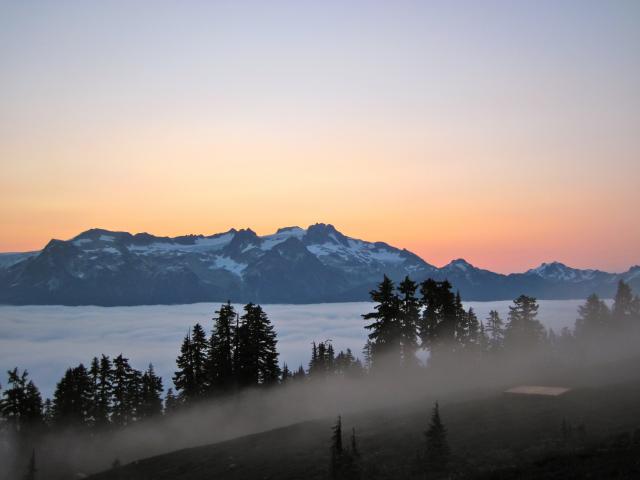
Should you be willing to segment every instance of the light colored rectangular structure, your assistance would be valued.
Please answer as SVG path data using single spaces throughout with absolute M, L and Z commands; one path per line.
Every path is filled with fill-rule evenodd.
M 508 394 L 525 395 L 553 396 L 554 397 L 560 396 L 570 391 L 570 389 L 562 387 L 540 386 L 535 386 L 523 385 L 521 386 L 517 386 L 509 389 L 504 392 Z

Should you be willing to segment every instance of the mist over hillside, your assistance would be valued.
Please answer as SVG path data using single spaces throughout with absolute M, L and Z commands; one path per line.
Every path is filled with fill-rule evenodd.
M 406 249 L 399 249 L 382 242 L 371 242 L 348 237 L 329 224 L 318 223 L 307 228 L 285 227 L 271 235 L 259 236 L 250 229 L 233 230 L 209 236 L 191 235 L 175 237 L 158 237 L 145 233 L 134 234 L 97 229 L 88 230 L 69 240 L 52 240 L 39 252 L 0 254 L 0 304 L 119 305 L 171 304 L 219 301 L 277 303 L 312 303 L 368 300 L 368 294 L 383 273 L 396 281 L 408 276 L 419 281 L 429 278 L 452 281 L 467 300 L 507 300 L 523 293 L 542 299 L 578 299 L 594 292 L 604 297 L 611 297 L 620 279 L 635 287 L 640 287 L 640 267 L 636 266 L 620 274 L 599 271 L 574 269 L 558 262 L 545 263 L 523 273 L 501 274 L 478 268 L 458 258 L 439 269 Z

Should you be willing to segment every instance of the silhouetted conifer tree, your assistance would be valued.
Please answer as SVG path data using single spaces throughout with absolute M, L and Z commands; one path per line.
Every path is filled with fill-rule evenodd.
M 169 388 L 166 395 L 164 405 L 164 410 L 165 414 L 169 414 L 176 411 L 180 406 L 181 403 L 179 398 L 175 396 L 172 388 Z
M 341 416 L 338 416 L 337 420 L 332 428 L 331 447 L 331 461 L 330 468 L 331 478 L 336 479 L 340 478 L 342 467 L 342 457 L 343 453 L 342 436 L 342 427 Z
M 490 351 L 496 352 L 501 350 L 504 345 L 504 323 L 496 310 L 491 310 L 487 319 L 487 325 L 486 330 L 488 337 Z
M 376 303 L 375 311 L 362 315 L 363 319 L 373 321 L 364 327 L 370 332 L 368 337 L 371 341 L 371 358 L 372 368 L 376 368 L 383 358 L 392 365 L 400 365 L 402 358 L 401 340 L 402 326 L 400 318 L 400 301 L 395 292 L 395 287 L 393 281 L 385 275 L 377 289 L 370 292 L 371 299 Z
M 276 334 L 270 321 L 260 305 L 250 303 L 244 306 L 245 313 L 240 319 L 240 325 L 238 329 L 238 367 L 242 385 L 272 385 L 277 383 L 280 377 L 280 368 L 278 363 L 277 342 Z
M 450 452 L 447 440 L 447 432 L 441 420 L 438 401 L 434 406 L 429 425 L 425 435 L 426 439 L 425 466 L 428 471 L 442 471 L 447 468 Z
M 538 305 L 535 298 L 524 295 L 521 295 L 513 301 L 513 306 L 509 306 L 509 311 L 508 322 L 505 329 L 505 343 L 508 347 L 516 349 L 536 346 L 545 338 L 545 330 L 541 323 L 537 320 Z
M 112 378 L 113 374 L 111 361 L 109 357 L 103 354 L 100 359 L 97 383 L 95 392 L 93 409 L 95 426 L 99 428 L 103 428 L 109 425 L 111 412 L 113 388 L 112 385 Z
M 283 366 L 281 376 L 281 380 L 280 380 L 282 384 L 286 383 L 291 379 L 292 375 L 286 363 L 284 363 Z
M 636 296 L 634 296 L 629 285 L 620 279 L 617 289 L 612 310 L 612 321 L 619 327 L 627 327 L 635 324 L 636 326 L 640 321 L 640 299 Z
M 39 391 L 33 382 L 29 380 L 27 369 L 20 373 L 18 368 L 8 371 L 7 388 L 3 391 L 0 400 L 0 415 L 5 421 L 6 426 L 16 433 L 23 435 L 23 436 L 42 425 L 42 400 Z
M 52 427 L 54 420 L 53 403 L 51 399 L 47 398 L 43 405 L 43 421 L 47 427 Z
M 54 424 L 59 427 L 70 427 L 77 428 L 89 426 L 91 423 L 92 401 L 92 394 L 91 379 L 84 365 L 80 364 L 78 367 L 67 369 L 63 377 L 57 385 L 54 393 L 53 408 L 53 412 Z
M 208 352 L 209 348 L 205 333 L 200 325 L 196 324 L 191 332 L 189 331 L 182 344 L 180 354 L 176 361 L 178 369 L 174 375 L 173 382 L 181 398 L 185 402 L 189 402 L 201 398 L 208 389 L 209 383 L 207 377 L 210 371 L 209 367 Z
M 596 336 L 603 334 L 609 325 L 611 313 L 608 307 L 604 301 L 600 300 L 596 294 L 592 294 L 587 299 L 584 305 L 578 307 L 579 316 L 575 323 L 575 335 L 579 338 L 584 338 Z
M 403 366 L 414 367 L 418 364 L 415 355 L 417 348 L 417 331 L 420 314 L 420 302 L 416 295 L 418 285 L 407 276 L 399 285 L 399 309 L 400 331 L 401 351 Z
M 363 368 L 361 362 L 353 356 L 351 349 L 347 348 L 346 352 L 340 351 L 335 358 L 335 373 L 341 376 L 353 378 L 360 377 L 363 373 Z
M 245 383 L 241 366 L 240 349 L 239 345 L 236 349 L 234 359 L 234 348 L 245 340 L 240 338 L 240 328 L 236 328 L 237 315 L 233 306 L 228 301 L 215 314 L 213 331 L 211 337 L 208 358 L 208 374 L 210 389 L 213 394 L 219 394 L 229 392 L 234 386 L 235 381 L 234 374 L 234 362 L 236 373 L 239 377 L 240 386 Z
M 293 380 L 298 381 L 302 381 L 306 378 L 306 374 L 303 366 L 301 365 L 300 365 L 297 371 L 293 373 L 293 377 L 292 375 Z
M 478 337 L 478 345 L 480 354 L 483 355 L 487 353 L 490 349 L 489 338 L 487 335 L 485 326 L 483 322 L 480 322 Z
M 113 390 L 112 421 L 115 426 L 126 426 L 136 420 L 141 399 L 141 375 L 139 371 L 133 369 L 130 365 L 127 358 L 124 358 L 121 353 L 113 361 L 113 369 L 112 386 Z
M 451 285 L 448 281 L 438 282 L 428 278 L 421 286 L 422 303 L 424 307 L 419 326 L 419 332 L 423 348 L 428 348 L 431 354 L 430 363 L 438 364 L 439 358 L 456 351 L 456 332 L 460 330 L 461 311 L 462 305 L 460 299 L 453 294 Z
M 149 364 L 149 366 L 142 376 L 141 381 L 141 393 L 140 418 L 149 418 L 161 414 L 163 409 L 162 400 L 163 385 L 160 377 L 156 375 L 152 364 Z
M 312 343 L 311 358 L 308 367 L 308 374 L 309 376 L 313 376 L 318 365 L 318 349 L 316 344 L 314 340 Z

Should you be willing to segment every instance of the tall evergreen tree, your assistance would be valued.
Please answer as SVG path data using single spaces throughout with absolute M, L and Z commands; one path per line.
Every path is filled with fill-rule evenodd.
M 336 479 L 340 478 L 342 467 L 343 446 L 342 441 L 342 427 L 341 416 L 338 416 L 336 423 L 332 428 L 331 447 L 331 461 L 330 468 L 331 478 Z
M 282 369 L 281 378 L 280 383 L 284 384 L 291 380 L 292 374 L 289 369 L 287 364 L 285 363 L 284 362 Z
M 193 328 L 190 345 L 192 352 L 192 363 L 196 393 L 197 397 L 202 397 L 209 390 L 208 357 L 210 343 L 207 339 L 206 333 L 200 324 L 196 323 Z
M 306 377 L 306 374 L 303 366 L 301 365 L 300 365 L 297 371 L 293 373 L 292 378 L 295 381 L 304 381 Z
M 451 285 L 448 281 L 438 282 L 428 278 L 421 286 L 422 303 L 424 307 L 419 326 L 419 332 L 423 348 L 430 349 L 430 363 L 437 363 L 439 358 L 456 351 L 456 333 L 460 331 L 460 326 L 462 307 L 461 300 L 453 294 Z
M 584 305 L 578 307 L 579 316 L 575 323 L 575 333 L 576 337 L 581 338 L 591 337 L 603 334 L 609 325 L 611 313 L 608 307 L 604 301 L 600 300 L 596 294 L 592 294 L 587 299 Z
M 310 362 L 309 362 L 307 371 L 309 376 L 312 376 L 315 372 L 316 369 L 318 365 L 318 349 L 316 344 L 314 340 L 312 343 L 311 356 Z
M 142 377 L 141 373 L 130 366 L 129 361 L 120 354 L 113 361 L 113 375 L 112 386 L 113 390 L 112 421 L 114 425 L 122 427 L 131 424 L 137 419 L 141 402 L 141 389 Z
M 51 399 L 47 398 L 43 405 L 43 411 L 42 415 L 44 424 L 49 428 L 53 426 L 54 422 L 54 418 L 53 403 Z
M 413 367 L 417 365 L 417 361 L 415 354 L 417 347 L 417 329 L 420 313 L 420 302 L 416 295 L 418 285 L 407 276 L 399 285 L 399 312 L 401 349 L 402 361 L 405 366 Z
M 179 398 L 175 395 L 172 388 L 168 388 L 164 404 L 164 410 L 165 414 L 169 414 L 174 412 L 180 408 L 181 402 Z
M 216 317 L 214 317 L 214 326 L 210 342 L 210 347 L 208 355 L 208 379 L 210 387 L 210 391 L 215 394 L 229 392 L 234 385 L 234 348 L 240 339 L 237 335 L 235 323 L 237 316 L 234 308 L 229 301 L 216 312 Z M 235 364 L 239 361 L 237 355 L 239 350 L 236 349 Z
M 489 341 L 489 349 L 494 352 L 502 349 L 504 345 L 504 323 L 500 317 L 499 313 L 495 310 L 491 310 L 487 319 L 487 325 L 486 329 Z
M 621 280 L 619 280 L 612 311 L 612 319 L 615 324 L 620 327 L 625 327 L 640 323 L 640 299 L 636 296 L 634 296 L 630 287 L 628 284 Z
M 260 305 L 250 303 L 244 306 L 244 313 L 240 319 L 240 325 L 238 329 L 238 354 L 237 352 L 239 376 L 242 385 L 272 385 L 277 383 L 280 376 L 280 368 L 278 363 L 277 342 L 277 336 L 267 315 Z
M 395 287 L 393 281 L 385 275 L 377 289 L 370 292 L 371 299 L 376 303 L 375 310 L 362 316 L 365 320 L 373 321 L 364 327 L 370 332 L 368 336 L 372 343 L 371 359 L 373 368 L 377 367 L 383 359 L 390 365 L 399 365 L 402 359 L 401 338 L 402 331 L 400 317 L 400 301 L 395 292 Z
M 112 390 L 112 364 L 110 358 L 103 354 L 100 359 L 93 403 L 93 415 L 96 428 L 103 428 L 109 425 L 111 412 Z
M 92 396 L 91 379 L 84 365 L 81 364 L 76 367 L 67 369 L 64 376 L 57 385 L 54 393 L 53 408 L 53 412 L 54 424 L 59 427 L 81 428 L 91 425 Z
M 545 338 L 545 331 L 543 326 L 537 319 L 538 305 L 535 298 L 524 295 L 521 295 L 513 301 L 513 306 L 509 306 L 508 322 L 505 329 L 505 345 L 514 348 L 524 348 L 536 346 Z
M 43 425 L 42 408 L 43 405 L 40 393 L 34 383 L 29 379 L 27 369 L 21 373 L 15 368 L 7 372 L 8 376 L 7 386 L 0 397 L 0 417 L 4 419 L 5 425 L 21 438 L 25 439 L 32 433 L 36 431 Z
M 182 344 L 180 354 L 176 360 L 178 369 L 175 373 L 173 379 L 174 384 L 181 398 L 185 402 L 190 402 L 202 398 L 209 388 L 209 383 L 207 378 L 210 374 L 209 347 L 204 330 L 198 323 L 189 331 Z
M 441 471 L 446 470 L 449 458 L 450 452 L 447 440 L 447 431 L 440 417 L 439 406 L 438 402 L 436 402 L 433 409 L 429 425 L 425 435 L 426 439 L 425 466 L 428 471 Z
M 149 364 L 149 366 L 142 376 L 141 381 L 142 390 L 140 410 L 140 418 L 150 418 L 161 414 L 163 409 L 162 395 L 163 389 L 162 379 L 156 375 L 152 364 Z

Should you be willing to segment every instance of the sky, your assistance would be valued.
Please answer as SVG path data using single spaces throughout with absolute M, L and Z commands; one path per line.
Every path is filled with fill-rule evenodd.
M 640 3 L 636 1 L 366 1 L 231 1 L 48 2 L 0 0 L 0 252 L 41 249 L 50 238 L 69 238 L 91 227 L 169 235 L 218 232 L 247 226 L 264 235 L 284 226 L 330 222 L 347 235 L 408 248 L 436 266 L 461 257 L 480 267 L 502 272 L 523 271 L 544 261 L 559 260 L 576 267 L 621 271 L 640 262 L 640 187 Z

